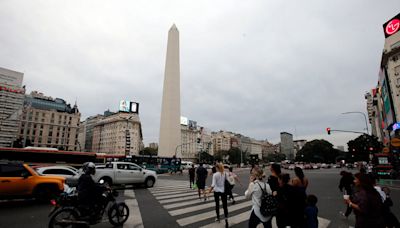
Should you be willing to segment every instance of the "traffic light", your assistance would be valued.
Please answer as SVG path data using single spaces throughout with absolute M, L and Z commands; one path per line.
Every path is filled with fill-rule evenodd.
M 330 128 L 326 128 L 327 134 L 330 135 L 331 131 L 331 129 Z

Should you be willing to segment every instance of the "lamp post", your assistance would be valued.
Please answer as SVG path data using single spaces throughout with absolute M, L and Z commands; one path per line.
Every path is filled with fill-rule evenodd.
M 341 114 L 350 114 L 355 113 L 362 114 L 364 117 L 366 128 L 367 133 L 369 136 L 368 124 L 367 119 L 365 113 L 356 111 L 351 111 L 353 112 L 345 112 Z

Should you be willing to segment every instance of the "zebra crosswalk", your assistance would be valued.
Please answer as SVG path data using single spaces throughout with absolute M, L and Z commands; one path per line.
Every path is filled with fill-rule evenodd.
M 207 200 L 199 199 L 197 190 L 188 189 L 188 181 L 168 180 L 163 179 L 158 181 L 157 185 L 148 190 L 162 206 L 176 221 L 181 227 L 198 227 L 211 228 L 224 227 L 224 222 L 215 222 L 216 215 L 214 198 L 212 193 L 209 195 Z M 234 194 L 236 204 L 228 203 L 229 218 L 228 220 L 230 226 L 237 225 L 237 227 L 247 227 L 252 205 L 251 201 L 247 199 L 242 195 Z M 319 217 L 319 227 L 328 227 L 330 221 Z M 222 202 L 220 202 L 220 213 L 222 219 L 223 217 Z M 272 221 L 273 227 L 275 227 L 275 221 Z

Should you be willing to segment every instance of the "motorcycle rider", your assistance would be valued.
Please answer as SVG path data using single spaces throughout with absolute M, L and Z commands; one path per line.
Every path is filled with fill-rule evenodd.
M 95 212 L 97 212 L 95 206 L 102 193 L 102 187 L 97 184 L 93 180 L 91 175 L 94 175 L 96 171 L 95 164 L 91 162 L 86 162 L 88 163 L 84 163 L 82 167 L 83 173 L 80 177 L 78 181 L 78 184 L 77 188 L 78 192 L 78 200 L 80 207 L 84 210 L 81 212 L 85 215 L 89 215 L 90 211 Z

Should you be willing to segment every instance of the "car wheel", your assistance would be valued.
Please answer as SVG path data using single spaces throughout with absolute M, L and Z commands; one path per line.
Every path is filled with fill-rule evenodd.
M 145 184 L 146 188 L 150 188 L 154 186 L 155 180 L 153 177 L 148 177 L 147 179 L 146 177 Z

